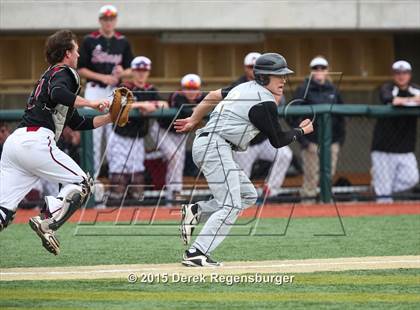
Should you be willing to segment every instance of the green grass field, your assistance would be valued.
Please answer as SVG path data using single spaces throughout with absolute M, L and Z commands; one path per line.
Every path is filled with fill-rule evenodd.
M 192 285 L 188 284 L 130 284 L 123 280 L 67 281 L 32 281 L 0 282 L 0 301 L 1 309 L 18 309 L 35 307 L 45 309 L 81 309 L 85 308 L 102 309 L 327 309 L 420 309 L 420 269 L 404 270 L 340 272 L 297 274 L 294 284 L 280 286 L 273 284 L 237 284 L 232 286 L 210 283 Z
M 213 283 L 193 284 L 130 284 L 125 280 L 19 281 L 0 281 L 0 309 L 11 309 L 35 307 L 45 309 L 70 308 L 75 309 L 87 308 L 102 309 L 188 309 L 192 308 L 207 309 L 271 309 L 275 308 L 312 309 L 384 309 L 420 309 L 420 269 L 415 269 L 313 273 L 296 275 L 294 283 L 280 286 L 273 284 L 238 284 L 231 286 Z M 370 256 L 420 255 L 420 216 L 394 216 L 390 217 L 377 217 L 343 218 L 345 236 L 337 218 L 310 218 L 292 219 L 287 229 L 287 219 L 261 219 L 256 228 L 254 222 L 247 223 L 243 219 L 240 226 L 233 228 L 232 233 L 214 253 L 214 258 L 224 261 L 320 258 Z M 60 231 L 62 254 L 56 258 L 41 247 L 39 240 L 27 225 L 19 224 L 13 225 L 1 233 L 0 248 L 0 267 L 34 267 L 111 264 L 168 263 L 179 262 L 184 248 L 179 239 L 176 225 L 133 226 L 123 225 L 110 227 L 103 223 L 96 226 L 79 227 L 79 235 L 75 235 L 76 224 L 67 224 Z M 254 231 L 255 236 L 249 236 L 249 231 Z
M 254 223 L 239 226 L 232 229 L 232 233 L 213 254 L 214 258 L 224 261 L 269 260 L 370 256 L 409 255 L 420 254 L 420 216 L 394 216 L 392 217 L 380 217 L 342 218 L 346 235 L 342 235 L 343 231 L 337 218 L 308 218 L 292 219 L 285 234 L 287 219 L 261 219 L 257 227 L 255 236 L 248 236 Z M 62 253 L 56 257 L 47 252 L 41 246 L 40 241 L 27 224 L 12 225 L 2 232 L 1 239 L 0 268 L 11 267 L 33 267 L 112 264 L 167 263 L 178 262 L 185 248 L 181 243 L 176 225 L 160 226 L 132 226 L 120 225 L 109 228 L 102 223 L 97 226 L 84 227 L 84 233 L 105 233 L 109 235 L 91 236 L 75 236 L 76 224 L 68 223 L 59 230 L 59 238 L 61 243 Z

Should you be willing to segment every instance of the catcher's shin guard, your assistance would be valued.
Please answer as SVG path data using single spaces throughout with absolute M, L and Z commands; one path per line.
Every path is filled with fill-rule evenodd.
M 50 229 L 54 230 L 54 231 L 61 227 L 74 213 L 78 209 L 82 207 L 84 203 L 88 200 L 90 194 L 94 184 L 90 181 L 85 181 L 79 185 L 71 184 L 67 185 L 61 190 L 59 194 L 59 198 L 62 197 L 63 201 L 62 207 L 51 215 L 51 218 L 46 219 L 45 221 Z
M 0 206 L 0 231 L 1 231 L 7 227 L 13 220 L 15 216 L 15 212 L 7 209 L 4 207 Z
M 83 205 L 84 199 L 81 193 L 72 193 L 71 197 L 66 198 L 62 210 L 57 212 L 59 214 L 56 216 L 52 215 L 51 220 L 49 224 L 49 228 L 55 231 L 59 229 L 74 213 L 77 209 L 78 209 Z

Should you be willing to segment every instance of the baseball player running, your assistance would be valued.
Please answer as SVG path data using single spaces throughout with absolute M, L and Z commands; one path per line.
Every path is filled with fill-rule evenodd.
M 55 255 L 59 254 L 60 248 L 55 232 L 79 208 L 84 204 L 92 190 L 91 178 L 66 154 L 57 147 L 56 143 L 61 135 L 64 127 L 68 126 L 75 130 L 90 130 L 112 122 L 109 114 L 86 118 L 79 115 L 76 108 L 81 107 L 88 107 L 102 110 L 109 106 L 109 101 L 105 100 L 90 101 L 78 96 L 80 89 L 80 79 L 75 69 L 79 55 L 75 36 L 72 32 L 65 30 L 57 32 L 48 38 L 46 44 L 46 58 L 50 66 L 42 75 L 29 98 L 28 103 L 21 122 L 18 127 L 8 138 L 5 143 L 0 164 L 0 230 L 6 228 L 13 220 L 18 204 L 37 182 L 42 179 L 63 185 L 57 197 L 45 196 L 45 206 L 41 216 L 36 216 L 30 219 L 29 224 L 41 239 L 43 247 Z
M 186 143 L 186 138 L 184 134 L 177 133 L 172 126 L 173 119 L 167 119 L 159 120 L 151 126 L 151 134 L 155 141 L 159 150 L 163 153 L 167 163 L 167 171 L 165 181 L 167 188 L 167 192 L 166 197 L 167 201 L 177 200 L 183 186 L 183 174 L 185 161 Z M 191 116 L 194 107 L 205 97 L 201 89 L 201 78 L 195 74 L 186 74 L 181 80 L 181 90 L 170 94 L 168 102 L 170 108 L 178 108 L 177 118 L 185 118 Z M 172 205 L 169 202 L 167 206 Z
M 85 98 L 92 100 L 110 97 L 114 88 L 120 83 L 120 78 L 131 73 L 130 66 L 133 56 L 129 42 L 125 36 L 115 30 L 118 12 L 114 6 L 110 5 L 103 5 L 99 11 L 99 17 L 100 29 L 91 33 L 85 37 L 80 47 L 80 59 L 78 63 L 78 71 L 81 76 L 87 79 L 85 94 Z M 94 169 L 96 174 L 99 174 L 102 156 L 104 152 L 106 143 L 111 134 L 111 126 L 104 126 L 93 130 L 93 147 Z
M 289 166 L 292 160 L 293 154 L 291 149 L 287 146 L 278 149 L 272 147 L 266 136 L 262 133 L 260 133 L 251 141 L 246 151 L 244 152 L 235 152 L 234 157 L 235 161 L 248 177 L 251 177 L 252 168 L 255 161 L 259 159 L 268 161 L 272 163 L 271 167 L 263 188 L 263 197 L 269 197 L 278 193 L 286 175 Z M 256 61 L 261 54 L 257 52 L 249 52 L 244 59 L 244 75 L 235 81 L 228 87 L 222 90 L 225 94 L 236 86 L 242 83 L 254 80 L 255 79 L 253 69 Z M 286 99 L 282 96 L 280 104 L 284 104 Z
M 307 119 L 301 122 L 298 128 L 287 131 L 283 131 L 277 119 L 277 104 L 282 96 L 286 75 L 293 73 L 288 67 L 284 57 L 275 53 L 267 53 L 258 58 L 254 67 L 255 81 L 250 81 L 239 85 L 231 90 L 224 100 L 220 101 L 222 90 L 211 91 L 194 111 L 191 117 L 175 121 L 175 128 L 180 132 L 189 131 L 196 127 L 201 119 L 216 106 L 210 116 L 210 120 L 205 127 L 197 130 L 193 146 L 193 160 L 203 173 L 207 181 L 214 198 L 208 201 L 202 201 L 195 204 L 184 205 L 182 209 L 181 234 L 184 242 L 189 243 L 193 229 L 198 222 L 202 212 L 211 212 L 211 215 L 193 244 L 183 255 L 182 264 L 186 266 L 220 266 L 220 263 L 211 259 L 210 255 L 222 242 L 242 210 L 254 204 L 257 198 L 256 190 L 244 172 L 239 169 L 233 158 L 233 150 L 245 150 L 250 142 L 258 133 L 263 132 L 268 138 L 273 147 L 278 148 L 288 145 L 299 137 L 314 131 L 311 121 Z

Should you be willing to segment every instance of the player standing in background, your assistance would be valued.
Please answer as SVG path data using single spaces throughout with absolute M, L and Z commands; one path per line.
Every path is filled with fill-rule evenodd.
M 297 88 L 293 98 L 297 100 L 296 105 L 333 104 L 344 104 L 340 92 L 330 79 L 329 74 L 328 62 L 323 56 L 317 56 L 311 60 L 309 66 L 312 74 Z M 301 151 L 303 163 L 303 184 L 299 194 L 303 198 L 315 198 L 317 195 L 317 188 L 319 180 L 319 171 L 318 136 L 316 132 L 306 136 L 300 137 L 299 141 L 302 151 Z M 340 115 L 332 115 L 332 133 L 331 156 L 331 178 L 335 175 L 340 148 L 343 144 L 345 139 L 345 118 Z M 300 122 L 302 118 L 296 118 L 293 123 L 296 125 Z M 317 120 L 315 120 L 315 126 L 317 126 Z
M 255 64 L 256 60 L 261 54 L 257 52 L 250 52 L 245 56 L 244 61 L 244 74 L 235 81 L 226 89 L 224 90 L 229 90 L 238 85 L 249 81 L 255 80 L 253 69 L 253 68 Z
M 279 192 L 279 190 L 285 178 L 289 166 L 292 160 L 293 154 L 291 149 L 287 146 L 280 148 L 273 148 L 268 139 L 263 133 L 259 133 L 250 143 L 248 149 L 244 152 L 235 152 L 234 157 L 239 166 L 249 178 L 251 176 L 253 164 L 259 159 L 263 160 L 270 161 L 272 164 L 263 188 L 263 196 L 271 196 Z M 245 82 L 254 80 L 253 68 L 257 59 L 262 54 L 255 52 L 251 52 L 246 55 L 244 59 L 244 75 L 234 82 L 228 87 L 223 89 L 223 93 L 227 94 L 231 89 L 240 84 Z M 285 97 L 282 95 L 280 104 L 285 104 Z
M 85 37 L 80 47 L 80 55 L 78 71 L 81 76 L 87 79 L 85 93 L 85 97 L 90 100 L 105 98 L 110 98 L 113 90 L 120 82 L 121 77 L 131 73 L 130 66 L 133 56 L 129 42 L 121 33 L 115 31 L 117 20 L 117 9 L 111 5 L 105 5 L 99 9 L 99 17 L 100 29 L 91 33 Z M 98 128 L 93 131 L 93 144 L 94 170 L 96 174 L 99 174 L 102 156 L 104 152 L 107 141 L 111 133 L 111 126 Z
M 164 155 L 167 165 L 167 171 L 165 179 L 167 190 L 166 199 L 169 201 L 178 199 L 183 186 L 183 175 L 186 151 L 186 139 L 185 134 L 177 133 L 172 125 L 174 119 L 160 119 L 151 126 L 151 134 L 158 148 Z M 178 113 L 177 118 L 186 118 L 191 116 L 194 108 L 205 96 L 200 89 L 201 87 L 201 78 L 195 74 L 186 74 L 181 80 L 181 90 L 170 94 L 169 99 L 169 108 L 174 108 L 178 109 Z
M 257 196 L 256 190 L 249 179 L 234 161 L 233 150 L 245 150 L 251 141 L 260 131 L 267 135 L 273 147 L 279 148 L 289 144 L 301 136 L 312 132 L 313 128 L 310 120 L 304 120 L 299 127 L 286 132 L 282 131 L 278 119 L 277 106 L 283 94 L 283 88 L 286 81 L 285 76 L 294 72 L 287 68 L 286 60 L 281 55 L 273 53 L 262 54 L 258 59 L 254 67 L 255 81 L 250 81 L 239 85 L 232 89 L 224 100 L 217 104 L 215 98 L 219 98 L 221 90 L 210 92 L 202 102 L 195 109 L 191 117 L 175 121 L 177 131 L 184 132 L 194 129 L 205 115 L 215 107 L 206 126 L 198 130 L 193 145 L 193 157 L 194 161 L 204 175 L 214 198 L 210 200 L 182 206 L 181 236 L 187 243 L 191 237 L 192 230 L 198 222 L 201 212 L 212 213 L 193 244 L 184 254 L 182 263 L 187 266 L 220 266 L 220 264 L 210 258 L 210 254 L 217 248 L 227 235 L 242 210 L 251 206 L 256 202 Z
M 71 215 L 87 201 L 93 185 L 92 179 L 66 154 L 57 147 L 56 143 L 60 137 L 64 127 L 68 126 L 74 130 L 90 130 L 111 123 L 111 118 L 109 114 L 97 116 L 91 118 L 79 116 L 76 108 L 87 107 L 102 110 L 109 106 L 109 102 L 105 100 L 88 100 L 78 96 L 80 89 L 80 79 L 76 70 L 78 57 L 78 46 L 76 38 L 72 32 L 64 30 L 57 32 L 48 38 L 46 44 L 46 58 L 50 66 L 42 75 L 29 98 L 22 120 L 17 129 L 9 136 L 5 142 L 0 164 L 0 226 L 0 230 L 6 228 L 13 220 L 18 204 L 37 182 L 42 178 L 57 184 L 63 185 L 57 197 L 45 196 L 45 207 L 42 218 L 38 216 L 31 218 L 29 224 L 41 239 L 44 247 L 56 256 L 59 252 L 59 243 L 55 235 L 55 231 L 64 224 Z
M 374 130 L 371 155 L 372 163 L 372 182 L 379 202 L 392 202 L 391 194 L 413 188 L 419 181 L 419 169 L 414 152 L 417 139 L 417 116 L 400 116 L 398 117 L 381 118 L 377 120 Z M 420 106 L 420 87 L 411 83 L 412 71 L 411 65 L 407 61 L 401 60 L 396 62 L 392 65 L 393 75 L 393 81 L 384 84 L 380 90 L 380 99 L 382 104 L 390 104 L 397 107 L 401 107 Z
M 107 159 L 109 166 L 109 179 L 111 183 L 111 199 L 121 199 L 126 190 L 128 185 L 133 185 L 127 192 L 129 198 L 140 199 L 143 192 L 145 166 L 144 168 L 145 151 L 143 138 L 148 132 L 149 121 L 143 118 L 141 119 L 130 119 L 128 124 L 123 127 L 115 127 L 115 134 L 107 150 Z M 167 105 L 160 97 L 156 88 L 147 82 L 152 67 L 152 63 L 149 58 L 142 56 L 138 56 L 131 61 L 131 66 L 133 78 L 132 82 L 124 83 L 122 86 L 126 87 L 133 92 L 135 102 L 133 103 L 132 108 L 138 108 L 141 113 L 146 114 L 154 111 Z

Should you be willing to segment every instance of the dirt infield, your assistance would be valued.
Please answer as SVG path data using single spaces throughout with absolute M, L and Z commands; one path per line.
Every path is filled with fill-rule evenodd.
M 134 273 L 140 280 L 142 276 L 153 274 L 168 275 L 175 274 L 190 275 L 231 274 L 274 273 L 290 274 L 307 272 L 328 271 L 362 270 L 383 269 L 420 268 L 420 256 L 386 256 L 382 257 L 363 257 L 319 259 L 268 261 L 230 262 L 224 263 L 223 267 L 211 268 L 191 268 L 185 267 L 180 264 L 148 264 L 126 265 L 110 265 L 63 267 L 23 268 L 16 268 L 0 269 L 0 281 L 25 280 L 59 280 L 82 279 L 127 279 L 129 274 Z
M 411 203 L 398 203 L 388 204 L 366 203 L 352 203 L 326 204 L 268 204 L 261 207 L 252 207 L 244 211 L 241 216 L 245 218 L 286 218 L 291 217 L 295 218 L 306 217 L 336 217 L 340 216 L 344 217 L 402 215 L 406 214 L 411 215 L 420 214 L 420 203 L 415 202 Z M 78 211 L 71 217 L 70 222 L 83 223 L 108 222 L 145 221 L 152 221 L 169 220 L 178 221 L 180 218 L 180 208 L 152 207 L 124 207 L 122 208 L 90 209 L 85 209 Z M 18 210 L 14 223 L 27 223 L 29 218 L 38 214 L 38 210 Z

